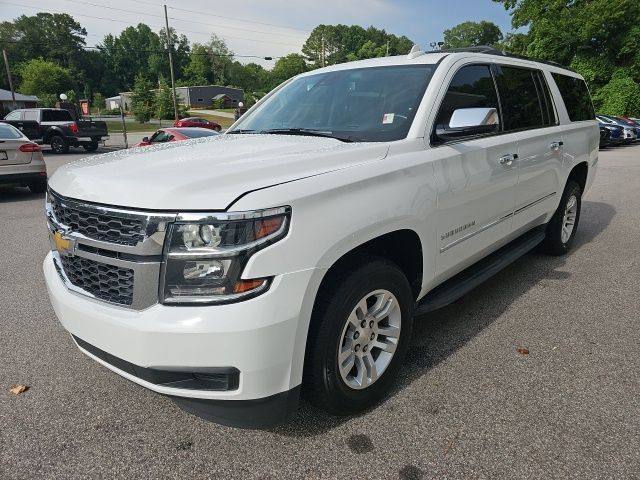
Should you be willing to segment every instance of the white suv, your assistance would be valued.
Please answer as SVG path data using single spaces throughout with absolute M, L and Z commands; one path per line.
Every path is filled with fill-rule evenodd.
M 566 254 L 576 234 L 582 196 L 593 181 L 598 159 L 599 131 L 586 85 L 579 75 L 561 67 L 490 52 L 413 52 L 408 56 L 382 58 L 337 65 L 299 75 L 275 89 L 246 114 L 224 135 L 147 149 L 136 149 L 98 156 L 61 167 L 51 179 L 46 209 L 53 249 L 43 262 L 46 281 L 55 312 L 81 350 L 99 363 L 134 382 L 175 399 L 184 409 L 221 423 L 247 427 L 264 427 L 283 420 L 295 411 L 301 388 L 311 402 L 337 415 L 362 411 L 383 397 L 395 379 L 410 341 L 414 316 L 448 304 L 536 245 L 553 255 Z

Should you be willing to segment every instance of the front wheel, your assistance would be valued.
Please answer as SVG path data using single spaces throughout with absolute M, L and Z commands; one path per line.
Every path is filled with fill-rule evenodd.
M 338 415 L 352 414 L 363 410 L 375 404 L 388 392 L 394 381 L 410 340 L 413 322 L 413 295 L 407 278 L 395 264 L 381 258 L 368 256 L 359 259 L 340 274 L 335 274 L 325 282 L 327 286 L 321 289 L 313 312 L 307 349 L 303 390 L 309 400 L 318 407 Z
M 574 239 L 577 229 L 580 217 L 582 192 L 578 183 L 570 179 L 566 186 L 558 208 L 547 225 L 545 241 L 542 244 L 542 248 L 546 253 L 557 256 L 566 254 L 569 250 Z

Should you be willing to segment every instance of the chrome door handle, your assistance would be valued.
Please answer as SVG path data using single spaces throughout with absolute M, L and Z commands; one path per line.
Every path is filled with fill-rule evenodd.
M 553 150 L 559 150 L 560 147 L 563 146 L 563 142 L 561 141 L 555 141 L 550 144 L 550 149 Z
M 508 166 L 506 167 L 512 166 L 514 160 L 518 158 L 518 154 L 506 154 L 508 155 L 501 156 L 499 159 L 499 163 L 504 166 Z

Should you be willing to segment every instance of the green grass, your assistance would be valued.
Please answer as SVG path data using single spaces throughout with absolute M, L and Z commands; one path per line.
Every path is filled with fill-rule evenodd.
M 137 122 L 126 122 L 127 133 L 146 132 L 152 132 L 161 127 L 158 123 L 149 123 L 141 124 Z M 106 122 L 109 133 L 118 133 L 123 131 L 122 121 L 108 121 Z M 162 126 L 165 127 L 172 125 L 172 121 L 167 120 L 162 122 Z

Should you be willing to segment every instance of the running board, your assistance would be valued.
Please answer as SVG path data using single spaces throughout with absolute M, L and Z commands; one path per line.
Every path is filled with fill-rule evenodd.
M 419 316 L 450 304 L 466 294 L 531 250 L 545 239 L 545 230 L 533 229 L 481 260 L 469 267 L 429 292 L 416 306 L 414 315 Z

